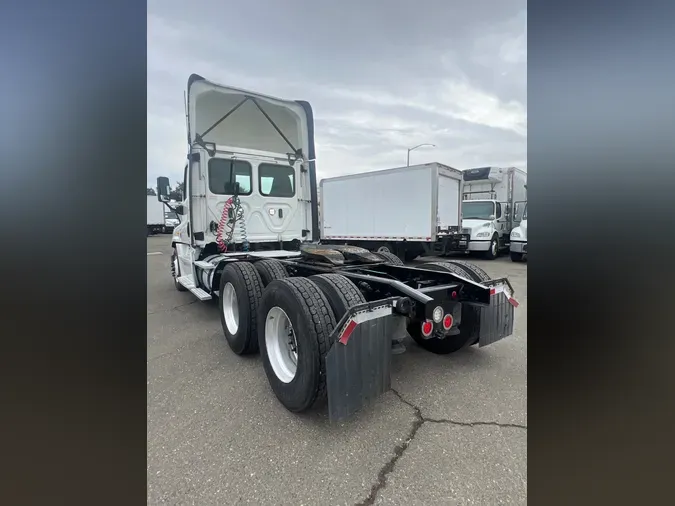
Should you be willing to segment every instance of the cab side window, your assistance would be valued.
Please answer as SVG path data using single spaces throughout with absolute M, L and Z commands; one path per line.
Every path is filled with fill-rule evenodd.
M 496 213 L 495 218 L 497 219 L 501 219 L 502 217 L 502 208 L 501 203 L 497 202 L 496 205 Z

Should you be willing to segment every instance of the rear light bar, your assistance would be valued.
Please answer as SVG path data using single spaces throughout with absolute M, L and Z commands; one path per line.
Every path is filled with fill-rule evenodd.
M 424 320 L 421 325 L 421 330 L 424 337 L 429 337 L 433 333 L 434 329 L 434 321 L 430 320 Z M 446 331 L 450 330 L 454 324 L 454 320 L 452 315 L 448 313 L 444 315 L 438 323 L 442 323 L 443 329 Z

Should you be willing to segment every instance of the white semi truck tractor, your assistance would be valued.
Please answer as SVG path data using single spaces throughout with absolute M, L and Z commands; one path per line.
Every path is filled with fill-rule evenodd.
M 185 199 L 174 208 L 181 218 L 172 235 L 170 271 L 177 290 L 188 291 L 203 302 L 217 298 L 223 335 L 234 354 L 260 353 L 270 387 L 280 402 L 292 412 L 303 412 L 326 398 L 331 421 L 345 418 L 390 388 L 391 355 L 403 347 L 401 340 L 409 334 L 422 348 L 437 354 L 448 354 L 473 345 L 486 346 L 512 334 L 516 302 L 508 279 L 491 279 L 481 268 L 463 261 L 435 262 L 408 267 L 391 253 L 374 253 L 360 247 L 320 244 L 313 114 L 308 102 L 285 100 L 212 82 L 192 74 L 187 83 L 188 152 L 184 172 Z M 158 199 L 168 202 L 169 180 L 162 176 L 158 180 Z

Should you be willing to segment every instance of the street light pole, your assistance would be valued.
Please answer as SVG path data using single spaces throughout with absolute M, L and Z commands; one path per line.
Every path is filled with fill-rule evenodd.
M 436 147 L 435 144 L 426 143 L 422 143 L 407 150 L 407 165 L 409 168 L 410 164 L 410 152 L 416 149 L 421 147 L 426 146 Z

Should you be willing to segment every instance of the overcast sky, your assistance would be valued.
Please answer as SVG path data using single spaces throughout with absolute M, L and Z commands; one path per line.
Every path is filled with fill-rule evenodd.
M 181 179 L 187 148 L 183 95 L 189 74 L 197 73 L 212 81 L 288 99 L 309 100 L 314 110 L 318 178 L 406 165 L 406 149 L 420 143 L 435 143 L 437 148 L 421 148 L 411 153 L 411 164 L 436 161 L 461 169 L 485 165 L 516 166 L 527 170 L 527 101 L 526 97 L 527 55 L 526 0 L 254 0 L 191 0 L 148 0 L 148 187 L 155 187 L 156 176 L 167 175 L 173 184 Z

